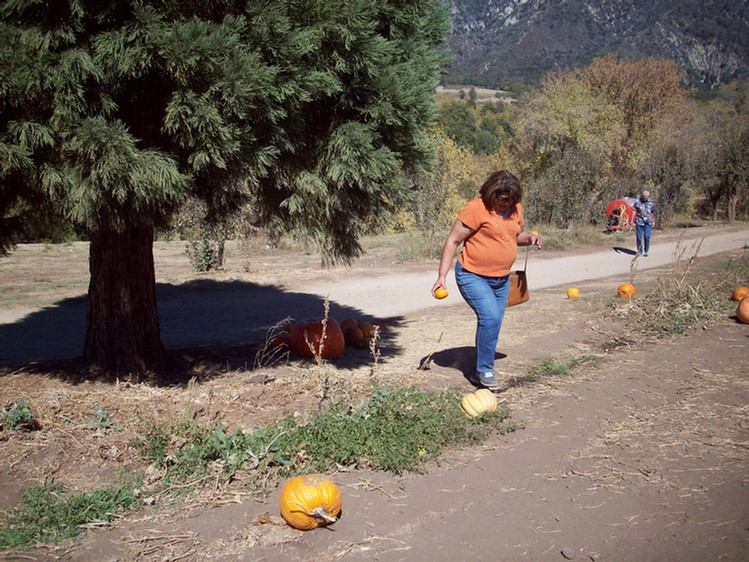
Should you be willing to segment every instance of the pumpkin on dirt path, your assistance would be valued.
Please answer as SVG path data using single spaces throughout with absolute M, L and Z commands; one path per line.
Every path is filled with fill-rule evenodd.
M 285 521 L 294 528 L 302 530 L 309 530 L 335 522 L 341 511 L 342 503 L 342 496 L 340 490 L 329 476 L 318 474 L 311 474 L 294 477 L 287 481 L 282 488 L 279 501 L 281 514 Z

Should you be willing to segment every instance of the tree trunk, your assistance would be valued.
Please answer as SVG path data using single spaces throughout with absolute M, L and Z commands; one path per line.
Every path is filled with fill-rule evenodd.
M 128 226 L 124 232 L 102 231 L 91 232 L 90 255 L 90 282 L 87 301 L 87 325 L 84 349 L 84 359 L 91 365 L 121 376 L 129 376 L 135 380 L 141 380 L 157 365 L 163 354 L 156 299 L 153 254 L 154 231 L 152 226 Z
M 736 217 L 736 210 L 738 202 L 738 196 L 736 190 L 732 190 L 728 197 L 727 212 L 727 222 L 731 225 L 735 223 Z

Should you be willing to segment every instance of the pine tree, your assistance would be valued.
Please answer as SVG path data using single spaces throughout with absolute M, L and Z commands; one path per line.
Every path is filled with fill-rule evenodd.
M 205 202 L 210 220 L 220 221 L 250 197 L 259 202 L 263 220 L 271 233 L 289 233 L 318 241 L 331 260 L 353 258 L 361 251 L 358 241 L 365 221 L 382 220 L 409 192 L 408 178 L 431 164 L 432 149 L 424 130 L 433 117 L 433 92 L 446 58 L 442 49 L 449 27 L 447 4 L 438 0 L 275 0 L 242 2 L 230 0 L 152 1 L 10 0 L 0 6 L 0 249 L 10 249 L 17 223 L 9 213 L 20 202 L 40 201 L 51 205 L 86 231 L 90 239 L 90 278 L 84 358 L 93 366 L 138 378 L 157 368 L 163 353 L 157 313 L 152 246 L 155 228 L 165 224 L 185 197 L 196 196 Z

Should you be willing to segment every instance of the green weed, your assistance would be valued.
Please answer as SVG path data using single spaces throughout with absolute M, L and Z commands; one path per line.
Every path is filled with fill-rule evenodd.
M 36 420 L 29 404 L 22 399 L 17 402 L 8 404 L 0 410 L 0 429 L 19 430 L 34 430 L 39 428 L 38 420 Z
M 535 381 L 543 378 L 565 376 L 569 376 L 575 373 L 581 366 L 597 366 L 597 358 L 590 356 L 584 355 L 582 356 L 576 356 L 560 359 L 556 359 L 549 357 L 544 358 L 538 363 L 527 371 L 524 377 L 526 381 Z
M 300 425 L 292 415 L 251 433 L 240 430 L 228 434 L 218 421 L 207 423 L 194 420 L 188 426 L 166 422 L 146 424 L 135 445 L 144 457 L 166 471 L 165 486 L 179 486 L 187 482 L 198 482 L 209 476 L 225 481 L 233 479 L 241 472 L 247 482 L 263 482 L 269 473 L 286 474 L 308 470 L 322 471 L 338 466 L 361 466 L 397 473 L 421 470 L 428 460 L 437 460 L 446 447 L 479 442 L 492 431 L 507 432 L 515 429 L 515 425 L 505 419 L 510 415 L 507 409 L 471 420 L 460 410 L 460 397 L 451 393 L 433 393 L 398 387 L 378 389 L 366 403 L 355 409 L 342 402 L 337 403 Z
M 92 413 L 92 417 L 90 422 L 90 426 L 96 429 L 111 429 L 116 428 L 116 425 L 108 412 L 104 407 L 98 406 L 93 409 Z
M 295 428 L 279 439 L 279 444 L 292 452 L 303 450 L 309 457 L 308 461 L 315 470 L 325 470 L 336 465 L 349 466 L 354 464 L 399 474 L 406 471 L 421 471 L 427 460 L 437 460 L 448 446 L 480 442 L 492 431 L 508 432 L 516 427 L 506 421 L 510 411 L 502 409 L 496 413 L 471 420 L 460 409 L 460 397 L 450 392 L 432 393 L 402 387 L 388 388 L 384 387 L 377 390 L 365 404 L 353 412 L 339 405 L 316 417 L 304 426 Z
M 87 527 L 107 525 L 114 514 L 136 507 L 140 502 L 135 493 L 136 487 L 134 482 L 119 487 L 102 489 L 87 493 L 72 495 L 66 494 L 59 484 L 36 486 L 26 491 L 20 507 L 5 512 L 0 518 L 0 548 L 7 549 L 39 543 L 49 543 L 76 536 Z

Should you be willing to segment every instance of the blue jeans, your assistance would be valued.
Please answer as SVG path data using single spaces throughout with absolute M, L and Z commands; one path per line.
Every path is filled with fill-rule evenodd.
M 476 373 L 493 373 L 494 367 L 495 352 L 509 294 L 509 275 L 497 278 L 478 275 L 464 269 L 460 263 L 456 261 L 455 270 L 455 279 L 460 292 L 464 299 L 474 311 L 477 317 L 477 326 L 475 339 L 476 349 Z
M 636 228 L 636 235 L 637 253 L 640 255 L 644 253 L 649 253 L 650 241 L 651 236 L 652 226 L 648 224 L 642 225 L 637 223 Z

